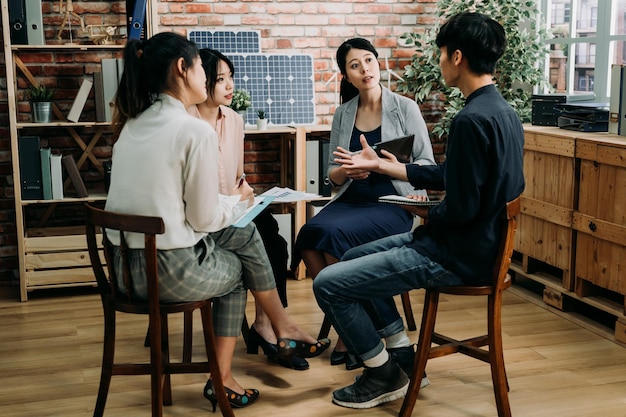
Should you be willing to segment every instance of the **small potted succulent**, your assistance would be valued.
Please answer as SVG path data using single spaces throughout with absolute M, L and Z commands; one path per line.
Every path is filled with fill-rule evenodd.
M 258 131 L 259 130 L 266 130 L 268 121 L 266 117 L 266 111 L 264 110 L 258 110 L 256 111 L 257 115 L 257 119 L 256 122 Z
M 232 101 L 230 107 L 238 113 L 243 117 L 245 122 L 245 115 L 248 109 L 251 105 L 251 97 L 250 92 L 244 89 L 236 89 L 233 93 Z
M 38 85 L 33 85 L 28 88 L 27 95 L 29 101 L 30 101 L 33 114 L 33 121 L 39 123 L 49 123 L 51 119 L 51 103 L 56 91 L 41 84 Z

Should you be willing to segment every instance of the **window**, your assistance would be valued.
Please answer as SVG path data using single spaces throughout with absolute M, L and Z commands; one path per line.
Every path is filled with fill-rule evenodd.
M 626 64 L 626 0 L 540 0 L 541 9 L 555 38 L 549 40 L 550 57 L 545 67 L 553 92 L 576 96 L 589 101 L 608 103 L 610 95 L 610 69 L 613 64 Z

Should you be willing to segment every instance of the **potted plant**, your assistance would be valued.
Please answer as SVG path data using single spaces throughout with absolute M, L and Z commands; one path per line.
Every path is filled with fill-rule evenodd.
M 266 130 L 267 128 L 267 124 L 268 120 L 266 118 L 266 114 L 265 110 L 258 110 L 256 111 L 257 115 L 257 119 L 256 122 L 258 131 L 259 130 Z
M 55 90 L 47 87 L 44 85 L 40 84 L 30 86 L 27 92 L 28 101 L 30 101 L 33 114 L 33 121 L 39 123 L 49 123 L 51 119 L 51 102 L 55 94 Z
M 245 122 L 245 115 L 247 110 L 251 105 L 251 95 L 247 90 L 243 89 L 236 89 L 233 93 L 232 101 L 230 107 L 237 112 L 243 117 Z
M 457 0 L 440 0 L 437 4 L 437 16 L 441 22 L 459 12 L 470 10 L 475 10 L 488 15 L 503 25 L 507 35 L 507 48 L 496 68 L 494 80 L 499 91 L 514 109 L 523 122 L 530 122 L 532 86 L 547 86 L 547 79 L 538 63 L 548 58 L 549 51 L 544 41 L 551 36 L 544 24 L 537 23 L 538 11 L 534 2 L 528 2 L 524 0 L 468 0 L 461 2 Z M 463 108 L 465 99 L 458 89 L 450 89 L 443 81 L 439 67 L 439 50 L 434 41 L 440 24 L 422 34 L 414 33 L 406 33 L 401 36 L 399 44 L 415 47 L 416 52 L 413 56 L 411 64 L 406 66 L 403 75 L 404 81 L 399 82 L 397 92 L 412 94 L 419 104 L 431 100 L 444 110 L 442 116 L 435 124 L 432 130 L 433 137 L 446 138 L 452 118 Z

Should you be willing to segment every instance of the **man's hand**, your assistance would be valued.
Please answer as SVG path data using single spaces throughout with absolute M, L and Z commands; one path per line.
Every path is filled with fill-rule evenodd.
M 408 205 L 401 205 L 402 208 L 418 216 L 423 219 L 427 219 L 428 215 L 429 207 L 424 207 Z M 418 201 L 427 201 L 428 197 L 423 195 L 408 195 L 405 197 Z
M 386 163 L 398 163 L 396 157 L 392 154 L 382 149 L 382 153 L 385 158 L 380 158 L 377 154 L 369 145 L 363 133 L 360 137 L 360 142 L 362 146 L 362 151 L 353 153 L 339 146 L 333 153 L 336 157 L 334 162 L 341 164 L 346 171 L 348 177 L 352 178 L 351 174 L 354 175 L 362 175 L 366 170 L 368 176 L 370 172 L 377 172 L 381 170 L 381 166 Z

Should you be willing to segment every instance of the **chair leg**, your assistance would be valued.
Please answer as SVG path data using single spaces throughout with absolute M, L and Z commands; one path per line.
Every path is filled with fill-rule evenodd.
M 183 340 L 183 352 L 182 363 L 191 363 L 192 353 L 193 319 L 193 311 L 185 311 L 184 314 Z
M 416 324 L 411 304 L 410 296 L 408 291 L 401 294 L 401 298 L 406 322 L 408 330 L 413 331 L 417 330 Z
M 93 416 L 96 417 L 102 417 L 104 412 L 112 375 L 112 371 L 114 359 L 116 326 L 115 317 L 115 310 L 105 308 L 104 321 L 104 336 L 103 351 L 102 366 L 100 382 L 96 404 Z
M 326 316 L 324 316 L 323 322 L 317 337 L 318 340 L 321 339 L 328 337 L 330 330 L 331 326 L 330 322 Z
M 216 344 L 212 319 L 212 310 L 210 305 L 207 305 L 201 308 L 201 313 L 206 354 L 211 372 L 211 378 L 216 394 L 219 406 L 223 417 L 234 417 L 234 413 L 226 395 L 220 371 L 219 364 L 215 350 Z
M 423 313 L 418 344 L 416 354 L 412 375 L 410 377 L 410 384 L 399 414 L 400 417 L 407 417 L 411 416 L 416 401 L 420 390 L 421 381 L 424 374 L 426 365 L 429 358 L 432 336 L 434 331 L 439 295 L 439 291 L 430 290 L 426 290 Z
M 162 369 L 166 369 L 170 362 L 169 345 L 169 334 L 168 317 L 166 313 L 161 316 L 161 328 L 162 350 L 161 354 L 162 356 L 162 362 L 163 366 Z M 163 405 L 171 406 L 172 404 L 171 377 L 170 373 L 164 371 L 163 380 L 163 386 L 162 390 L 163 394 Z
M 156 322 L 157 323 L 151 322 L 149 326 L 150 330 L 150 355 L 151 377 L 151 387 L 152 417 L 162 417 L 163 411 L 163 393 L 162 389 L 163 373 L 162 342 L 161 327 L 159 314 L 154 314 Z
M 497 293 L 489 296 L 488 317 L 489 351 L 490 362 L 495 398 L 499 417 L 511 417 L 510 403 L 508 397 L 508 382 L 506 374 L 503 353 L 501 326 L 501 293 Z

